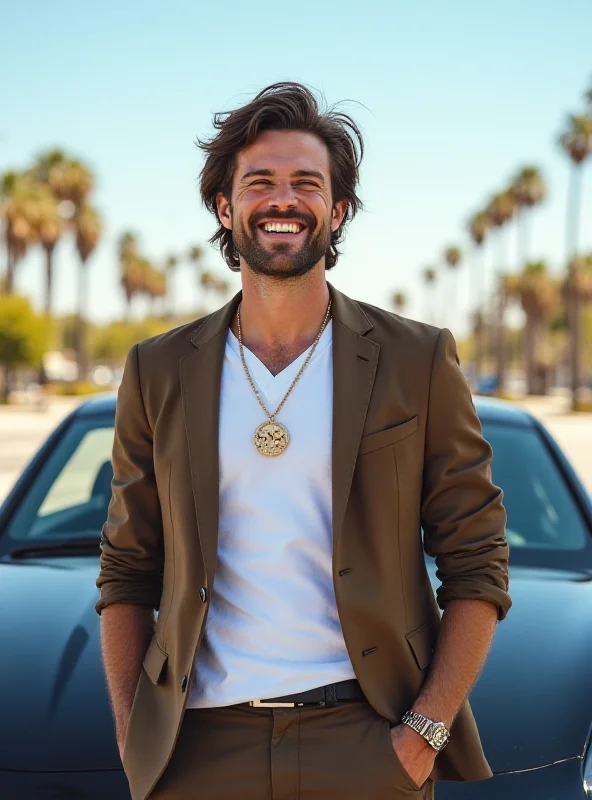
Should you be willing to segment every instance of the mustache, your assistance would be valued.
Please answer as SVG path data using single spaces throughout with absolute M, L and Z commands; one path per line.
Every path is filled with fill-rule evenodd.
M 264 220 L 276 220 L 280 221 L 285 220 L 299 220 L 310 229 L 314 229 L 316 225 L 316 220 L 312 215 L 308 215 L 301 212 L 294 211 L 284 213 L 275 211 L 271 211 L 266 213 L 262 212 L 257 212 L 250 217 L 249 222 L 251 226 L 256 226 Z

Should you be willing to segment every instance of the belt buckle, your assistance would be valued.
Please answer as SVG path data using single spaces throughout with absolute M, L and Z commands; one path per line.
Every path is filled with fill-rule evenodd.
M 288 708 L 294 708 L 297 704 L 293 702 L 283 703 L 279 703 L 267 702 L 259 700 L 253 700 L 248 702 L 251 707 L 268 708 L 279 708 L 283 707 Z

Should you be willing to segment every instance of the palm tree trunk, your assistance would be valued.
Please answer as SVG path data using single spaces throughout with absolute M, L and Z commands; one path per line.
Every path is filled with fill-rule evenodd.
M 455 332 L 456 324 L 457 299 L 456 294 L 457 288 L 455 284 L 457 274 L 454 269 L 449 268 L 448 272 L 449 272 L 448 278 L 449 284 L 448 291 L 449 297 L 445 313 L 449 316 L 450 324 L 445 326 L 450 328 L 454 335 Z M 444 325 L 447 322 L 446 317 L 444 317 Z
M 507 360 L 507 355 L 505 323 L 505 315 L 507 304 L 507 296 L 501 285 L 499 286 L 497 300 L 497 318 L 495 328 L 496 369 L 496 394 L 499 396 L 503 395 L 505 387 Z
M 572 398 L 572 410 L 577 410 L 579 403 L 579 393 L 581 384 L 582 364 L 582 332 L 581 307 L 580 298 L 576 289 L 573 287 L 568 293 L 567 308 L 568 327 L 570 338 L 570 352 L 569 356 L 570 368 L 570 382 Z M 573 162 L 568 197 L 568 211 L 566 225 L 566 233 L 568 260 L 568 267 L 578 255 L 582 191 L 582 170 L 580 165 Z
M 166 319 L 173 319 L 174 317 L 175 302 L 173 284 L 173 279 L 174 273 L 171 269 L 167 277 L 166 290 L 166 295 L 163 299 L 163 307 L 164 305 L 163 314 Z
M 524 331 L 524 360 L 526 376 L 527 392 L 528 395 L 537 394 L 536 387 L 536 359 L 537 337 L 537 332 L 534 318 L 530 315 L 526 315 Z
M 79 267 L 78 280 L 78 295 L 77 302 L 78 308 L 77 331 L 77 351 L 78 373 L 79 380 L 86 380 L 88 375 L 87 329 L 86 318 L 86 314 L 88 295 L 88 273 L 85 262 L 81 260 Z
M 46 262 L 46 282 L 45 305 L 45 314 L 50 316 L 52 312 L 53 288 L 53 279 L 54 275 L 53 262 L 54 245 L 44 245 L 43 248 L 45 252 Z
M 498 240 L 496 274 L 496 290 L 494 295 L 495 309 L 494 322 L 495 338 L 495 360 L 496 394 L 499 396 L 503 394 L 505 386 L 506 368 L 505 316 L 507 302 L 507 298 L 502 286 L 503 270 L 506 264 L 503 236 L 504 231 L 500 229 L 497 233 Z
M 14 281 L 16 261 L 13 249 L 9 247 L 7 249 L 7 261 L 6 274 L 4 284 L 4 292 L 8 295 L 12 294 L 14 290 Z
M 479 316 L 482 316 L 482 302 L 484 293 L 485 273 L 485 251 L 483 245 L 476 245 L 474 252 L 475 254 L 475 261 L 473 266 L 474 280 L 474 294 L 473 301 L 475 325 L 474 336 L 474 351 L 473 368 L 475 385 L 478 391 L 482 373 L 483 345 L 483 325 L 479 323 Z M 469 302 L 469 309 L 471 306 L 471 302 Z

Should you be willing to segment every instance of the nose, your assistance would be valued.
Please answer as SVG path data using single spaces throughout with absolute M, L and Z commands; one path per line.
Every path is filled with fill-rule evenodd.
M 273 192 L 269 199 L 269 207 L 281 210 L 293 208 L 296 208 L 298 201 L 293 187 L 289 181 L 283 181 L 277 183 Z

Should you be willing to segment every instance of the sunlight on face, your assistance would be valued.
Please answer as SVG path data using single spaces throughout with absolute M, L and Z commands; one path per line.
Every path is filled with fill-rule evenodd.
M 278 277 L 291 278 L 306 274 L 322 261 L 329 248 L 332 231 L 337 229 L 343 217 L 342 203 L 333 208 L 332 203 L 329 153 L 323 142 L 313 134 L 297 131 L 265 131 L 253 143 L 238 154 L 232 189 L 232 202 L 226 209 L 228 222 L 221 216 L 222 223 L 232 229 L 235 246 L 246 266 L 255 273 Z

